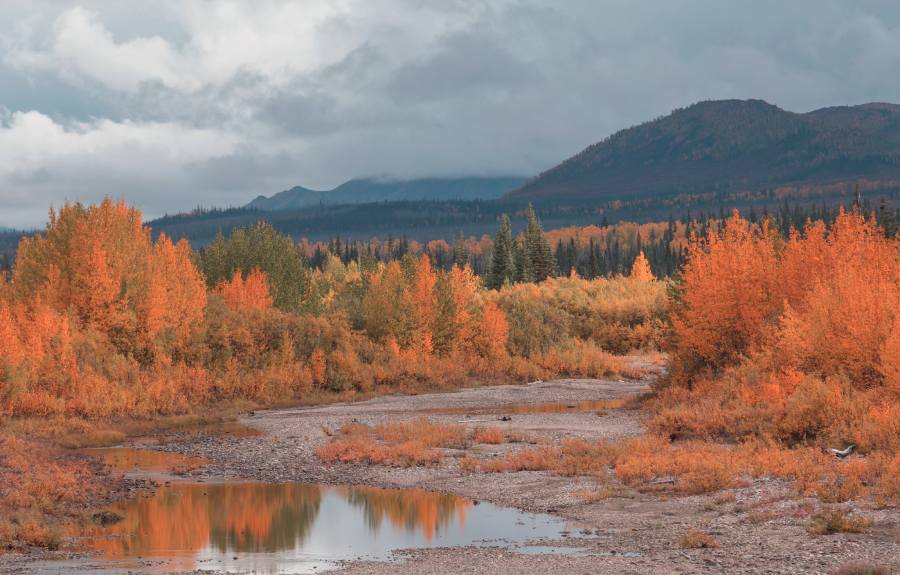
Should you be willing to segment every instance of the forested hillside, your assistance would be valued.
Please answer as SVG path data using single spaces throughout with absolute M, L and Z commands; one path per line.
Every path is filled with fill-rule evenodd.
M 644 124 L 619 131 L 533 179 L 506 198 L 536 202 L 599 203 L 615 200 L 626 201 L 663 197 L 701 195 L 720 202 L 741 200 L 741 194 L 773 197 L 809 195 L 826 196 L 838 190 L 827 185 L 864 179 L 886 191 L 900 188 L 900 105 L 882 104 L 826 108 L 803 114 L 789 112 L 760 100 L 725 100 L 700 102 Z
M 495 199 L 519 187 L 526 179 L 517 177 L 470 177 L 466 178 L 427 178 L 407 180 L 364 178 L 350 180 L 331 190 L 319 191 L 298 186 L 269 197 L 259 196 L 245 207 L 266 211 L 288 210 L 320 205 L 360 204 L 381 202 L 414 201 L 481 200 Z

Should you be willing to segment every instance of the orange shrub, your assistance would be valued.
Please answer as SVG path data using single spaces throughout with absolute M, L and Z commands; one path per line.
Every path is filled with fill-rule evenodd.
M 59 542 L 59 517 L 76 517 L 90 502 L 101 500 L 118 486 L 102 475 L 96 468 L 88 465 L 80 459 L 54 451 L 35 442 L 21 439 L 5 433 L 0 433 L 0 549 L 8 549 L 31 545 L 55 547 Z
M 465 428 L 459 425 L 451 425 L 435 423 L 422 417 L 412 421 L 381 424 L 374 427 L 356 423 L 349 423 L 341 427 L 339 435 L 316 450 L 316 454 L 321 460 L 329 462 L 358 462 L 405 467 L 438 463 L 443 457 L 443 453 L 438 448 L 460 448 L 465 446 Z
M 678 542 L 680 547 L 686 549 L 703 549 L 718 548 L 719 544 L 715 537 L 701 530 L 695 528 L 691 528 L 679 538 Z
M 829 230 L 821 222 L 809 223 L 802 232 L 794 231 L 785 242 L 766 225 L 754 226 L 735 214 L 721 230 L 693 243 L 674 304 L 671 376 L 657 391 L 649 424 L 653 432 L 673 438 L 756 439 L 779 464 L 767 467 L 760 460 L 739 462 L 744 468 L 792 479 L 803 492 L 818 492 L 825 500 L 844 501 L 877 490 L 895 491 L 884 461 L 893 459 L 900 449 L 900 396 L 898 390 L 900 303 L 900 239 L 886 237 L 873 218 L 842 212 Z M 868 456 L 865 463 L 853 461 L 839 468 L 816 448 L 843 447 L 851 444 Z
M 495 428 L 479 428 L 474 431 L 473 440 L 475 443 L 488 444 L 499 444 L 504 443 L 506 439 L 506 435 L 502 430 Z

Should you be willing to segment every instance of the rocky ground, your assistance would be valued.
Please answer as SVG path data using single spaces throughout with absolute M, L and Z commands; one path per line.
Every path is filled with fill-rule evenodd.
M 564 437 L 620 438 L 641 434 L 640 411 L 628 409 L 582 412 L 513 414 L 507 423 L 484 413 L 486 409 L 511 405 L 556 402 L 574 404 L 580 401 L 615 398 L 648 391 L 648 381 L 561 380 L 516 386 L 483 387 L 454 393 L 381 397 L 360 403 L 257 412 L 243 422 L 264 432 L 261 438 L 227 441 L 207 439 L 174 447 L 209 457 L 211 474 L 277 481 L 306 481 L 398 487 L 415 487 L 448 492 L 528 511 L 552 513 L 601 531 L 599 535 L 573 542 L 550 542 L 556 546 L 576 545 L 587 550 L 580 554 L 528 555 L 483 548 L 441 549 L 406 553 L 402 562 L 389 564 L 365 562 L 347 564 L 340 573 L 435 573 L 513 573 L 517 575 L 557 573 L 829 573 L 846 564 L 862 562 L 900 569 L 900 511 L 871 509 L 862 511 L 875 522 L 869 533 L 813 537 L 805 531 L 816 502 L 793 497 L 788 486 L 776 481 L 758 481 L 745 488 L 712 495 L 683 497 L 642 494 L 620 486 L 611 497 L 595 502 L 586 501 L 584 493 L 596 488 L 593 479 L 560 477 L 541 472 L 487 474 L 463 472 L 452 456 L 438 467 L 396 468 L 351 464 L 322 465 L 312 451 L 329 439 L 328 432 L 351 420 L 369 424 L 415 418 L 425 413 L 433 420 L 519 431 L 541 442 L 557 442 Z M 719 540 L 717 549 L 682 549 L 676 541 L 688 528 L 702 528 Z M 515 444 L 476 447 L 481 458 L 523 447 Z
M 648 391 L 649 378 L 642 381 L 561 380 L 514 386 L 483 387 L 456 392 L 410 396 L 385 396 L 358 403 L 262 411 L 247 416 L 242 423 L 264 432 L 260 437 L 193 437 L 169 444 L 164 448 L 207 457 L 210 463 L 204 473 L 215 477 L 419 488 L 447 492 L 528 511 L 551 513 L 593 530 L 589 537 L 542 543 L 558 547 L 580 547 L 579 553 L 528 554 L 493 548 L 467 547 L 400 552 L 396 562 L 348 562 L 337 572 L 344 574 L 423 574 L 478 573 L 512 574 L 585 573 L 645 574 L 652 573 L 831 573 L 851 563 L 883 566 L 888 574 L 900 569 L 900 511 L 862 505 L 859 511 L 874 522 L 865 534 L 810 535 L 805 528 L 818 505 L 814 500 L 794 497 L 787 485 L 776 481 L 756 481 L 743 488 L 699 497 L 641 493 L 616 484 L 606 498 L 595 500 L 584 495 L 597 490 L 593 479 L 553 476 L 539 471 L 498 474 L 466 473 L 452 452 L 439 466 L 401 469 L 357 464 L 322 465 L 313 450 L 329 440 L 329 433 L 351 420 L 371 424 L 427 416 L 433 420 L 518 431 L 536 441 L 554 443 L 563 438 L 623 438 L 641 433 L 640 411 L 633 409 L 577 412 L 512 414 L 510 422 L 498 420 L 504 406 L 556 402 L 575 405 L 579 401 L 616 398 Z M 683 549 L 678 540 L 689 528 L 703 529 L 718 541 L 717 549 Z M 522 448 L 520 444 L 473 447 L 480 458 Z

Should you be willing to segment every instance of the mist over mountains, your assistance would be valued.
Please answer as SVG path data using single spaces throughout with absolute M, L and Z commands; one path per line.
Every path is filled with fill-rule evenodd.
M 521 225 L 521 214 L 529 202 L 534 205 L 547 228 L 624 220 L 649 221 L 703 211 L 719 213 L 732 207 L 766 209 L 790 203 L 849 203 L 857 187 L 865 197 L 897 203 L 900 191 L 900 105 L 883 103 L 830 107 L 806 113 L 790 112 L 760 100 L 723 100 L 700 102 L 645 123 L 619 131 L 528 180 L 522 177 L 443 177 L 412 179 L 356 178 L 330 190 L 319 191 L 297 186 L 268 197 L 260 195 L 243 207 L 225 210 L 207 209 L 167 216 L 150 222 L 155 232 L 188 239 L 199 248 L 217 234 L 264 219 L 293 238 L 325 239 L 338 236 L 357 239 L 403 235 L 424 240 L 493 233 L 499 213 L 510 213 L 514 227 Z M 6 233 L 6 252 L 14 248 L 14 235 Z

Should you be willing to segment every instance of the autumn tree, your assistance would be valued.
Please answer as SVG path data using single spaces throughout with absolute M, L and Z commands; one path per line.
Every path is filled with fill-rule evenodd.
M 190 245 L 183 238 L 175 245 L 162 233 L 155 244 L 147 262 L 148 276 L 147 292 L 138 308 L 149 338 L 166 349 L 181 348 L 187 345 L 192 335 L 202 326 L 207 300 L 207 293 L 203 277 L 193 263 Z
M 643 251 L 640 251 L 632 266 L 631 273 L 631 277 L 640 281 L 651 281 L 655 279 L 650 267 L 649 263 L 645 256 Z
M 420 351 L 426 354 L 432 354 L 434 347 L 433 338 L 436 316 L 436 304 L 435 287 L 437 280 L 428 255 L 422 255 L 419 259 L 411 288 L 413 305 L 417 346 Z
M 265 273 L 270 288 L 274 306 L 282 310 L 300 312 L 308 301 L 309 275 L 300 252 L 289 237 L 280 234 L 268 223 L 260 222 L 253 227 L 236 229 L 226 239 L 221 233 L 201 254 L 201 267 L 209 287 L 216 287 L 222 281 L 230 281 L 237 269 L 246 278 L 255 268 Z
M 235 270 L 232 277 L 229 281 L 221 281 L 217 287 L 217 291 L 226 303 L 236 309 L 253 310 L 263 311 L 270 308 L 273 304 L 273 299 L 271 295 L 266 273 L 255 267 L 245 278 L 239 270 Z
M 481 354 L 485 357 L 496 360 L 507 356 L 506 348 L 509 326 L 504 313 L 500 310 L 495 302 L 489 301 L 483 305 L 480 320 L 479 331 L 476 337 L 476 344 Z
M 760 345 L 767 336 L 766 327 L 779 313 L 782 302 L 776 290 L 777 279 L 776 236 L 766 223 L 761 226 L 752 225 L 735 213 L 721 232 L 710 230 L 707 236 L 692 243 L 683 272 L 672 320 L 675 336 L 673 352 L 673 376 L 688 381 L 695 374 L 705 369 L 718 369 L 734 363 Z
M 449 354 L 456 351 L 465 352 L 471 351 L 474 336 L 477 331 L 479 296 L 479 282 L 469 266 L 454 268 L 440 276 L 436 289 L 438 305 L 434 339 L 435 349 L 440 354 Z

